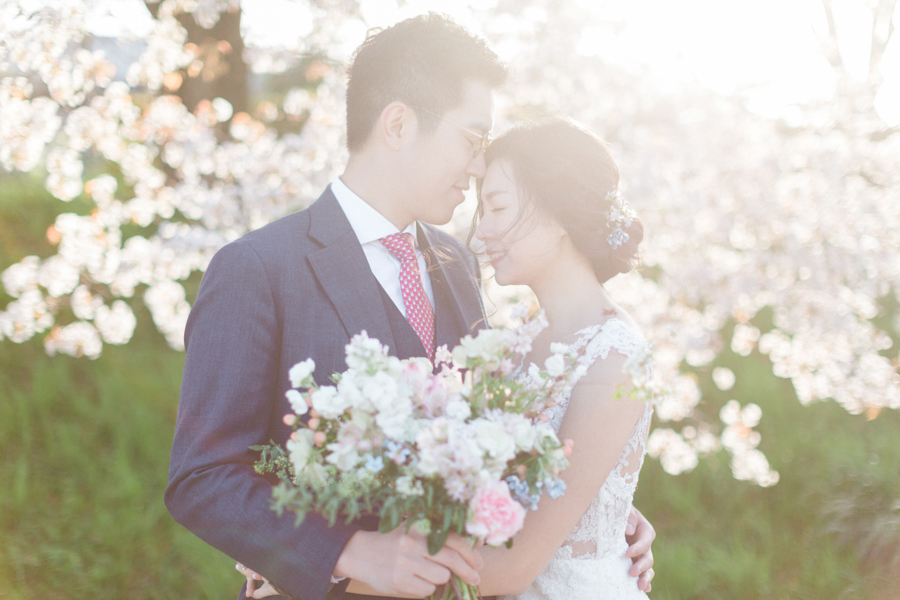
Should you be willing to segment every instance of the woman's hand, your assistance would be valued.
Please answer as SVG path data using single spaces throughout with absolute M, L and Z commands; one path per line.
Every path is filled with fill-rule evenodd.
M 279 595 L 279 593 L 271 583 L 263 577 L 257 573 L 240 563 L 237 563 L 235 569 L 247 578 L 246 588 L 246 597 L 258 599 L 273 596 Z

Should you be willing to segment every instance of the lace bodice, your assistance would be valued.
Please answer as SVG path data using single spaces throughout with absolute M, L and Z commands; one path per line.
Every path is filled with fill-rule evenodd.
M 653 408 L 647 403 L 619 456 L 617 463 L 587 510 L 543 571 L 520 597 L 503 596 L 500 600 L 649 600 L 637 587 L 637 579 L 628 575 L 632 560 L 624 556 L 626 550 L 625 529 L 645 452 L 645 442 Z M 613 349 L 630 359 L 638 359 L 646 353 L 646 343 L 640 334 L 619 318 L 615 317 L 605 322 L 582 330 L 570 349 L 586 344 L 584 363 L 589 366 L 599 359 L 606 359 Z M 570 399 L 570 394 L 548 413 L 549 420 L 555 431 L 559 430 Z
M 627 546 L 625 539 L 625 529 L 645 452 L 645 441 L 652 414 L 652 406 L 648 403 L 633 430 L 615 466 L 579 523 L 572 531 L 563 545 L 556 553 L 557 559 L 594 559 L 612 555 L 621 556 Z M 599 359 L 606 359 L 613 349 L 631 359 L 645 352 L 646 342 L 638 332 L 619 318 L 613 318 L 605 322 L 585 329 L 578 333 L 578 339 L 573 346 L 586 343 L 586 365 L 590 365 Z M 548 416 L 555 431 L 559 431 L 570 397 L 566 396 L 560 404 Z

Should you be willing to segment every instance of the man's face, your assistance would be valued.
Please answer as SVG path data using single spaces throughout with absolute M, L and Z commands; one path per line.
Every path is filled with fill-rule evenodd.
M 410 219 L 435 224 L 449 223 L 455 208 L 464 200 L 464 190 L 468 189 L 472 177 L 482 177 L 486 169 L 484 155 L 479 148 L 481 137 L 488 133 L 492 126 L 493 97 L 491 88 L 480 82 L 466 81 L 463 87 L 463 101 L 461 105 L 442 114 L 435 129 L 432 133 L 424 133 L 419 130 L 409 150 L 407 188 L 410 192 L 404 195 L 404 204 Z

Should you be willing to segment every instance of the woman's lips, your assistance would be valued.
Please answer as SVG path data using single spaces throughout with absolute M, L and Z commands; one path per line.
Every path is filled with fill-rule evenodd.
M 492 266 L 496 267 L 497 263 L 503 259 L 506 255 L 506 252 L 502 251 L 490 251 L 492 252 L 487 252 L 490 262 Z

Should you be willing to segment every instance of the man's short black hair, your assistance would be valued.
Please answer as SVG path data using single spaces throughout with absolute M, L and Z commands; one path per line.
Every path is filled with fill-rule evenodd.
M 386 29 L 370 31 L 366 40 L 356 51 L 348 71 L 347 109 L 347 146 L 352 152 L 365 144 L 375 123 L 386 105 L 398 101 L 441 115 L 463 103 L 463 81 L 470 80 L 482 82 L 493 88 L 499 87 L 507 79 L 508 69 L 482 38 L 475 36 L 447 17 L 436 13 L 428 13 L 402 21 Z M 436 127 L 437 119 L 421 110 L 416 112 L 424 131 L 431 131 Z

